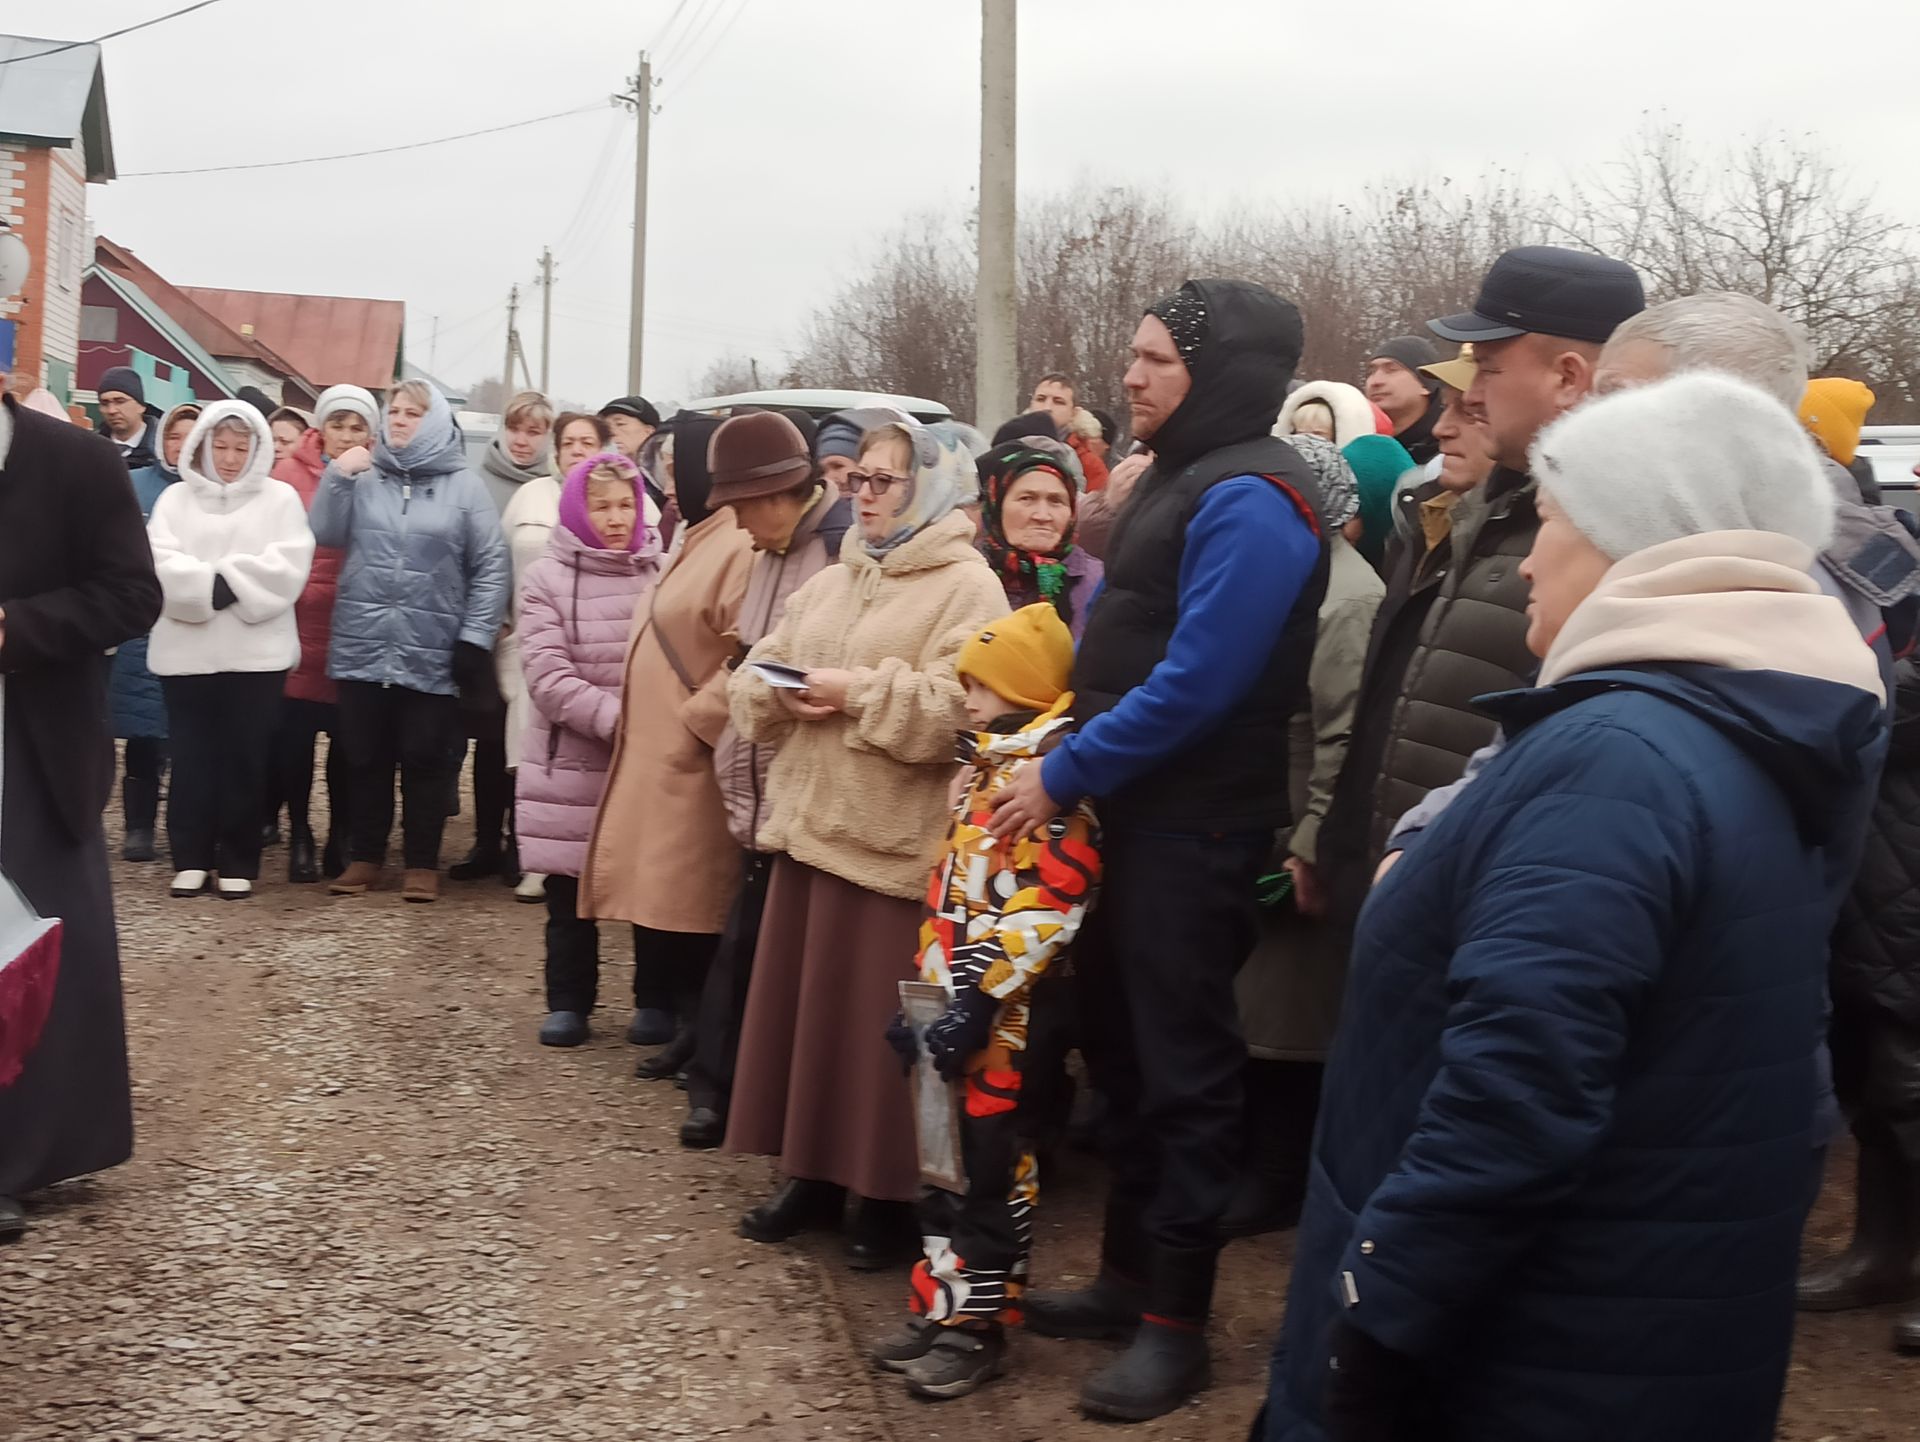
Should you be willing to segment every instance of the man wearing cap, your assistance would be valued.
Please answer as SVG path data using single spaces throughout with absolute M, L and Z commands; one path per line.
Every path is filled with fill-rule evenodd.
M 1431 792 L 1459 780 L 1471 755 L 1493 737 L 1495 725 L 1471 707 L 1476 695 L 1529 685 L 1537 664 L 1524 645 L 1529 588 L 1518 569 L 1538 529 L 1526 454 L 1539 431 L 1590 393 L 1599 352 L 1615 327 L 1645 307 L 1643 288 L 1633 268 L 1618 260 L 1556 247 L 1535 246 L 1507 251 L 1489 268 L 1473 311 L 1429 323 L 1438 336 L 1473 347 L 1470 373 L 1456 361 L 1438 377 L 1466 383 L 1458 405 L 1478 427 L 1495 467 L 1484 482 L 1461 494 L 1435 481 L 1406 497 L 1419 524 L 1388 574 L 1388 590 L 1376 626 L 1347 760 L 1320 835 L 1320 860 L 1336 923 L 1352 926 L 1396 820 Z M 1463 481 L 1471 472 L 1462 464 L 1454 472 Z
M 633 395 L 609 401 L 599 412 L 599 416 L 608 422 L 616 449 L 639 464 L 641 449 L 659 427 L 661 419 L 657 408 L 643 396 Z
M 145 402 L 143 381 L 137 372 L 128 367 L 113 367 L 104 372 L 97 387 L 98 401 L 102 419 L 96 430 L 115 444 L 130 472 L 157 464 L 160 439 L 158 427 L 162 412 Z
M 1424 466 L 1439 453 L 1431 432 L 1445 404 L 1440 396 L 1441 382 L 1424 369 L 1443 358 L 1436 344 L 1420 336 L 1396 336 L 1380 344 L 1367 359 L 1364 387 L 1366 396 L 1388 416 L 1394 428 L 1394 438 L 1400 441 L 1417 465 Z

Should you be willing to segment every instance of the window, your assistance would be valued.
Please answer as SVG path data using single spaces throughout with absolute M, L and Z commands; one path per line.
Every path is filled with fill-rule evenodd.
M 115 307 L 104 306 L 82 305 L 80 319 L 80 340 L 84 343 L 115 343 L 118 338 L 118 311 Z

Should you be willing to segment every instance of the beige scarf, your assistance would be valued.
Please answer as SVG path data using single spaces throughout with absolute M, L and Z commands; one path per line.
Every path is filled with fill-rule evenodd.
M 1815 557 L 1807 545 L 1775 532 L 1720 531 L 1686 537 L 1647 548 L 1617 562 L 1569 618 L 1543 662 L 1539 684 L 1548 686 L 1574 674 L 1641 662 L 1673 662 L 1792 673 L 1856 687 L 1885 701 L 1877 660 L 1838 600 L 1824 594 L 1809 573 Z

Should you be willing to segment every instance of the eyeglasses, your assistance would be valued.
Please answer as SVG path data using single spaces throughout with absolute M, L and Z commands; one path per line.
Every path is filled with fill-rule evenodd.
M 876 499 L 884 497 L 894 486 L 904 484 L 908 478 L 854 471 L 846 474 L 841 484 L 844 495 L 856 496 L 863 487 L 868 488 Z

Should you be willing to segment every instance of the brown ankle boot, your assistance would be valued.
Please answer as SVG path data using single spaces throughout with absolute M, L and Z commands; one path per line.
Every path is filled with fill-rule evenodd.
M 378 863 L 357 860 L 350 863 L 343 872 L 329 884 L 329 890 L 332 895 L 356 896 L 378 887 L 381 881 L 382 869 Z
M 440 890 L 440 873 L 434 869 L 410 869 L 404 871 L 401 895 L 403 900 L 409 902 L 427 903 L 438 902 Z

